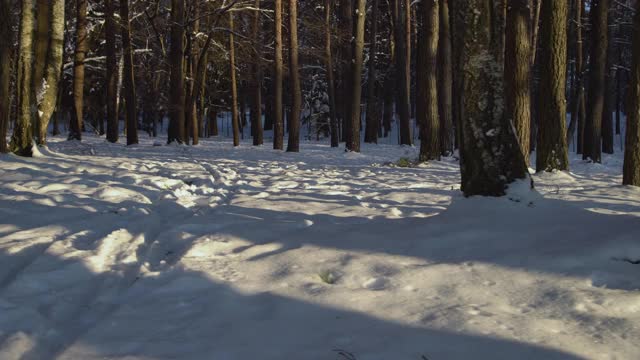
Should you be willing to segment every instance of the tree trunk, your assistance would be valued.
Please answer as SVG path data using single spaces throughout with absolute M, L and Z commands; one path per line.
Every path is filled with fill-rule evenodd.
M 287 152 L 299 152 L 300 142 L 300 121 L 302 96 L 299 71 L 298 38 L 297 0 L 289 0 L 289 33 L 290 37 L 289 56 L 290 85 L 291 107 L 289 122 L 289 134 Z
M 117 91 L 118 75 L 116 45 L 116 24 L 114 14 L 114 0 L 105 0 L 105 19 L 106 59 L 106 91 L 107 135 L 106 137 L 109 142 L 114 143 L 118 142 L 119 130 L 119 125 L 117 109 Z
M 417 115 L 420 126 L 420 136 L 421 142 L 419 159 L 422 161 L 439 160 L 441 152 L 439 141 L 440 133 L 440 126 L 438 108 L 437 77 L 437 62 L 439 35 L 439 7 L 437 1 L 425 1 L 420 3 L 418 9 L 421 14 L 422 22 L 422 27 L 418 39 L 419 43 L 418 47 L 419 51 L 417 61 L 421 63 L 420 72 L 417 76 L 417 87 L 422 90 L 417 92 L 421 97 L 416 101 L 422 103 L 421 110 Z
M 120 0 L 121 34 L 123 47 L 124 65 L 124 84 L 127 120 L 127 145 L 131 145 L 138 144 L 137 123 L 138 125 L 137 117 L 135 84 L 133 62 L 133 53 L 130 34 L 129 11 L 129 0 Z
M 438 87 L 438 110 L 440 121 L 440 150 L 442 155 L 447 156 L 452 155 L 454 148 L 454 138 L 452 116 L 453 97 L 452 90 L 452 74 L 453 76 L 452 61 L 451 28 L 449 9 L 449 0 L 441 0 L 440 2 L 439 23 L 440 21 L 439 31 L 437 75 Z
M 253 144 L 255 146 L 263 145 L 262 106 L 262 82 L 263 78 L 262 71 L 262 64 L 261 60 L 262 54 L 262 40 L 260 36 L 260 30 L 261 14 L 259 10 L 260 8 L 260 0 L 255 0 L 255 8 L 252 27 L 255 51 L 255 58 L 252 67 L 253 80 L 251 94 L 251 121 Z
M 351 121 L 352 98 L 352 82 L 353 75 L 351 73 L 353 56 L 352 52 L 353 48 L 352 44 L 354 32 L 353 31 L 353 0 L 340 0 L 340 13 L 339 24 L 341 36 L 341 58 L 340 67 L 341 85 L 339 90 L 341 107 L 342 131 L 342 139 L 348 145 L 351 141 L 352 130 L 351 127 Z
M 602 152 L 609 154 L 614 154 L 614 139 L 613 116 L 615 96 L 615 83 L 614 54 L 615 56 L 614 38 L 615 34 L 613 26 L 607 26 L 608 38 L 610 39 L 607 50 L 605 73 L 605 99 L 602 122 Z M 608 24 L 612 24 L 615 20 L 612 13 L 608 11 Z
M 566 141 L 566 69 L 567 47 L 567 21 L 568 11 L 567 0 L 542 1 L 542 18 L 541 41 L 545 44 L 540 55 L 541 77 L 539 91 L 539 122 L 537 138 L 536 165 L 536 171 L 567 170 L 569 165 L 568 160 L 568 149 Z
M 531 102 L 530 96 L 531 84 L 531 71 L 530 60 L 531 56 L 530 31 L 530 13 L 528 0 L 510 0 L 507 17 L 506 28 L 505 84 L 505 119 L 515 127 L 519 145 L 527 166 L 529 165 L 530 142 Z
M 84 96 L 84 81 L 85 73 L 84 62 L 88 48 L 87 29 L 87 0 L 76 0 L 76 46 L 74 58 L 74 74 L 73 83 L 74 111 L 72 111 L 68 140 L 82 140 Z
M 395 42 L 397 47 L 396 54 L 396 66 L 399 89 L 399 93 L 398 100 L 396 104 L 400 120 L 400 145 L 412 145 L 412 139 L 410 121 L 410 51 L 408 34 L 406 30 L 407 24 L 410 20 L 410 9 L 407 5 L 407 2 L 403 0 L 394 0 L 396 12 L 395 33 Z
M 6 137 L 8 130 L 10 111 L 11 105 L 10 84 L 12 69 L 12 30 L 11 23 L 7 18 L 0 23 L 0 153 L 4 153 L 8 151 L 6 141 Z M 5 14 L 9 14 L 11 9 L 11 0 L 0 0 L 0 13 Z
M 379 0 L 373 0 L 372 8 L 371 28 L 369 36 L 370 36 L 370 50 L 368 72 L 367 103 L 365 137 L 364 141 L 367 143 L 377 143 L 379 123 L 380 125 L 376 93 L 377 79 L 376 65 L 377 45 L 378 14 L 379 12 Z
M 575 36 L 576 40 L 575 53 L 575 69 L 576 75 L 575 85 L 572 108 L 572 118 L 567 137 L 567 143 L 570 144 L 573 139 L 573 135 L 575 131 L 574 127 L 577 128 L 576 150 L 579 155 L 583 152 L 583 145 L 586 111 L 584 81 L 584 53 L 583 36 L 584 32 L 582 19 L 584 11 L 584 0 L 575 0 Z
M 350 142 L 346 142 L 346 149 L 355 152 L 360 152 L 360 146 L 361 108 L 362 86 L 363 58 L 365 30 L 366 10 L 366 0 L 356 0 L 353 17 L 354 19 L 354 39 L 352 53 L 353 57 L 351 74 L 352 78 L 351 83 L 351 108 L 350 113 L 351 117 L 350 122 L 351 122 L 350 131 L 351 131 Z
M 512 127 L 504 121 L 502 105 L 503 99 L 502 74 L 495 70 L 501 68 L 492 49 L 492 24 L 494 20 L 491 15 L 492 0 L 466 0 L 467 6 L 456 9 L 461 12 L 463 22 L 467 27 L 462 35 L 464 47 L 462 60 L 464 92 L 462 113 L 461 146 L 461 160 L 462 190 L 466 196 L 478 195 L 493 196 L 504 195 L 509 184 L 518 179 L 524 179 L 527 175 L 526 165 L 518 144 L 516 135 Z
M 608 47 L 608 8 L 609 0 L 592 0 L 591 11 L 592 37 L 590 62 L 588 102 L 586 123 L 584 140 L 583 159 L 591 159 L 592 162 L 601 163 L 601 130 L 605 99 L 606 71 L 606 62 Z
M 329 101 L 329 119 L 331 135 L 331 147 L 339 147 L 339 134 L 338 121 L 336 113 L 336 103 L 334 71 L 333 67 L 332 44 L 331 35 L 332 37 L 331 26 L 332 4 L 332 0 L 324 0 L 325 10 L 325 63 L 327 75 L 327 82 Z
M 172 0 L 171 19 L 171 42 L 170 57 L 169 61 L 171 70 L 170 78 L 169 101 L 169 118 L 168 143 L 172 143 L 176 142 L 181 144 L 185 142 L 185 94 L 183 54 L 184 48 L 184 23 L 185 13 L 184 0 Z
M 231 106 L 233 134 L 233 142 L 236 147 L 240 145 L 240 130 L 239 125 L 238 102 L 238 95 L 236 75 L 235 55 L 234 22 L 233 12 L 229 12 L 229 26 L 230 30 L 229 35 L 229 47 L 230 69 L 231 92 L 232 96 Z
M 274 140 L 273 147 L 277 150 L 283 150 L 284 146 L 284 130 L 283 107 L 283 51 L 282 28 L 282 0 L 275 0 L 274 3 L 275 7 L 274 16 L 275 49 L 274 60 L 274 92 L 273 99 L 274 103 L 273 107 L 274 113 Z
M 633 52 L 629 87 L 628 94 L 628 103 L 625 151 L 623 171 L 623 184 L 627 185 L 640 186 L 640 3 L 637 3 L 633 26 Z
M 64 0 L 52 0 L 49 2 L 50 10 L 49 33 L 44 71 L 42 75 L 44 80 L 41 84 L 47 84 L 43 89 L 36 87 L 39 99 L 39 112 L 38 131 L 36 135 L 37 145 L 46 145 L 47 129 L 52 116 L 56 108 L 59 90 L 59 84 L 61 80 L 64 50 L 64 33 L 65 11 L 65 4 Z

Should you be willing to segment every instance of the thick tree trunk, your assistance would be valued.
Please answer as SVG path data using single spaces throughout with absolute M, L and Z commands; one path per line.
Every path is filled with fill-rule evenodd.
M 48 126 L 57 104 L 59 84 L 61 80 L 61 71 L 63 59 L 65 8 L 65 4 L 64 0 L 52 0 L 47 2 L 50 9 L 50 13 L 48 25 L 48 30 L 46 59 L 43 70 L 42 79 L 39 83 L 40 87 L 36 86 L 36 93 L 38 97 L 39 113 L 37 128 L 36 140 L 38 145 L 45 145 Z M 37 79 L 34 79 L 35 85 L 38 85 Z
M 492 0 L 468 0 L 465 6 L 456 9 L 461 12 L 463 23 L 467 24 L 463 37 L 464 50 L 462 59 L 464 95 L 461 119 L 463 119 L 461 133 L 461 162 L 462 190 L 466 196 L 478 195 L 499 196 L 504 195 L 509 184 L 518 179 L 524 179 L 527 175 L 526 165 L 518 144 L 516 135 L 512 127 L 504 121 L 502 75 L 497 69 L 501 68 L 491 47 L 494 42 L 492 38 L 492 24 L 494 20 L 491 15 Z
M 367 99 L 366 125 L 364 142 L 369 143 L 377 143 L 379 123 L 380 125 L 376 93 L 377 77 L 376 66 L 377 44 L 378 15 L 379 11 L 379 0 L 373 0 L 372 8 L 371 29 L 369 34 L 370 38 L 370 50 L 368 72 Z
M 452 155 L 454 148 L 454 134 L 452 112 L 453 101 L 452 94 L 453 79 L 451 33 L 451 27 L 449 11 L 449 0 L 440 0 L 439 20 L 440 24 L 439 29 L 437 74 L 438 79 L 438 110 L 440 121 L 440 146 L 441 154 L 445 156 Z
M 545 44 L 540 55 L 541 77 L 539 91 L 539 122 L 537 138 L 536 165 L 536 171 L 568 170 L 568 149 L 566 141 L 566 69 L 567 47 L 567 25 L 568 7 L 567 0 L 542 1 L 542 18 L 541 41 Z
M 12 31 L 11 22 L 6 19 L 0 23 L 0 154 L 8 151 L 6 140 L 8 130 L 10 110 L 11 107 L 10 82 L 12 70 Z M 5 14 L 9 14 L 11 9 L 11 0 L 0 0 L 0 13 Z
M 106 99 L 107 131 L 106 137 L 109 142 L 114 143 L 118 142 L 119 129 L 119 125 L 117 109 L 117 91 L 118 75 L 116 45 L 116 21 L 114 15 L 114 0 L 105 0 L 105 18 L 106 62 Z
M 527 165 L 529 165 L 530 141 L 531 103 L 530 94 L 531 70 L 530 61 L 531 55 L 530 19 L 529 0 L 510 0 L 507 16 L 506 29 L 505 85 L 505 117 L 508 122 L 514 125 L 521 151 Z
M 365 30 L 366 10 L 366 0 L 356 0 L 353 17 L 354 19 L 354 40 L 352 53 L 353 57 L 351 75 L 352 77 L 351 86 L 352 84 L 350 120 L 351 124 L 350 129 L 351 133 L 350 140 L 346 145 L 347 150 L 355 152 L 360 152 L 360 142 L 361 108 L 362 86 L 363 58 Z
M 331 28 L 332 0 L 324 0 L 325 12 L 325 59 L 325 64 L 327 75 L 327 82 L 329 101 L 329 120 L 331 135 L 331 147 L 339 147 L 339 134 L 338 121 L 336 111 L 336 104 L 335 85 L 332 50 L 332 39 L 331 41 L 332 33 Z
M 172 0 L 171 19 L 171 46 L 169 60 L 171 71 L 170 78 L 169 101 L 169 116 L 168 143 L 185 143 L 185 94 L 183 53 L 184 49 L 184 23 L 185 13 L 184 0 Z
M 84 62 L 88 48 L 87 29 L 87 5 L 88 0 L 76 0 L 76 46 L 74 58 L 74 71 L 73 88 L 74 108 L 71 119 L 68 140 L 82 140 L 84 97 L 84 83 L 85 73 Z
M 628 94 L 628 103 L 626 135 L 624 164 L 623 169 L 623 184 L 628 185 L 640 186 L 640 3 L 637 3 L 633 26 L 633 52 L 629 87 Z
M 606 71 L 606 62 L 608 46 L 608 10 L 609 0 L 592 0 L 591 13 L 592 35 L 589 78 L 589 87 L 587 107 L 587 114 L 584 140 L 583 159 L 591 159 L 592 162 L 601 163 L 601 130 L 605 99 Z
M 274 90 L 273 100 L 274 120 L 274 138 L 273 147 L 277 150 L 283 150 L 284 146 L 284 129 L 283 106 L 283 51 L 282 28 L 282 0 L 275 0 L 274 23 L 275 44 L 274 65 L 274 78 L 273 82 Z
M 352 52 L 353 48 L 352 44 L 353 38 L 353 10 L 354 0 L 340 0 L 339 5 L 340 14 L 339 23 L 341 36 L 340 63 L 340 75 L 341 79 L 339 92 L 341 106 L 340 115 L 342 122 L 342 139 L 348 145 L 351 141 L 352 130 L 351 127 L 351 121 L 352 98 L 352 80 L 353 76 L 351 73 L 353 56 Z
M 291 108 L 289 122 L 289 134 L 287 152 L 299 152 L 300 142 L 300 121 L 302 97 L 299 71 L 298 38 L 297 0 L 289 0 L 289 33 L 290 37 L 289 56 L 290 87 L 291 103 Z
M 262 41 L 260 33 L 261 12 L 259 11 L 260 7 L 260 0 L 255 0 L 254 6 L 255 8 L 252 27 L 252 31 L 254 39 L 255 54 L 255 58 L 252 64 L 252 73 L 253 77 L 252 81 L 251 100 L 251 122 L 253 142 L 253 146 L 258 146 L 263 145 L 262 104 L 262 83 L 263 79 L 261 58 L 262 56 Z
M 138 144 L 137 123 L 138 125 L 134 74 L 133 61 L 133 53 L 130 34 L 129 11 L 129 0 L 120 0 L 121 34 L 123 47 L 124 65 L 124 84 L 127 120 L 127 145 L 131 145 Z
M 418 8 L 422 19 L 422 27 L 418 39 L 419 43 L 418 47 L 419 51 L 417 61 L 421 63 L 420 72 L 417 77 L 418 87 L 421 91 L 416 92 L 422 96 L 416 101 L 422 103 L 421 110 L 417 115 L 420 126 L 420 135 L 421 143 L 419 160 L 422 161 L 439 160 L 441 153 L 439 141 L 440 133 L 440 126 L 438 108 L 437 77 L 437 62 L 439 35 L 439 7 L 437 1 L 425 1 L 420 3 Z

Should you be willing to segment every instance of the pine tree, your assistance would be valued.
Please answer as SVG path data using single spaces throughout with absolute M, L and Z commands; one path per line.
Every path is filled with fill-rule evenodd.
M 624 164 L 623 169 L 623 184 L 627 185 L 640 186 L 640 3 L 637 4 L 633 25 L 632 61 L 630 81 L 628 93 L 628 111 L 625 148 Z
M 184 45 L 184 31 L 185 15 L 184 0 L 172 0 L 171 17 L 171 46 L 169 58 L 171 72 L 170 76 L 169 101 L 169 118 L 168 143 L 184 143 L 186 139 L 185 136 L 185 96 L 184 73 L 184 61 L 183 57 Z
M 263 144 L 262 107 L 262 82 L 263 80 L 261 56 L 262 58 L 262 40 L 260 32 L 261 13 L 260 8 L 260 4 L 261 0 L 255 0 L 254 6 L 255 8 L 252 26 L 252 32 L 254 40 L 255 56 L 254 62 L 252 64 L 252 77 L 253 75 L 251 94 L 251 121 L 253 141 L 253 146 L 258 146 Z
M 274 78 L 273 82 L 274 90 L 273 102 L 274 122 L 274 139 L 273 148 L 277 150 L 283 150 L 284 146 L 284 130 L 283 107 L 283 51 L 282 28 L 282 0 L 274 0 L 274 27 L 275 42 L 274 65 Z
M 287 152 L 299 152 L 300 142 L 300 131 L 301 99 L 301 89 L 299 69 L 298 46 L 298 23 L 297 0 L 289 0 L 289 33 L 290 37 L 289 52 L 290 91 L 291 99 L 291 109 L 289 123 L 289 134 Z
M 421 13 L 422 23 L 418 38 L 419 45 L 418 60 L 422 65 L 418 74 L 418 82 L 417 86 L 422 90 L 418 92 L 421 96 L 417 101 L 422 102 L 421 111 L 417 114 L 420 125 L 420 136 L 421 140 L 420 155 L 420 161 L 440 160 L 441 150 L 439 142 L 440 138 L 440 123 L 438 109 L 437 76 L 437 60 L 439 36 L 439 7 L 437 1 L 425 1 L 420 3 L 418 10 Z
M 493 16 L 491 0 L 468 0 L 465 7 L 456 7 L 456 11 L 461 11 L 462 21 L 467 27 L 462 35 L 464 49 L 461 61 L 463 72 L 464 96 L 462 113 L 460 159 L 462 182 L 462 190 L 466 196 L 478 195 L 503 196 L 509 184 L 518 179 L 524 179 L 527 175 L 526 165 L 518 144 L 516 135 L 511 126 L 504 121 L 503 112 L 503 82 L 501 68 L 492 46 L 495 41 L 492 37 Z
M 127 145 L 138 144 L 137 125 L 138 120 L 137 117 L 135 84 L 133 64 L 133 53 L 131 41 L 129 18 L 129 0 L 120 0 L 121 34 L 123 46 L 124 66 L 124 84 L 127 119 Z
M 569 165 L 568 160 L 568 149 L 566 141 L 566 69 L 567 47 L 567 25 L 568 7 L 567 0 L 542 1 L 542 18 L 541 41 L 545 44 L 540 55 L 541 77 L 539 91 L 538 123 L 536 167 L 537 171 L 567 170 Z
M 84 109 L 84 93 L 85 71 L 84 63 L 88 49 L 87 16 L 87 12 L 88 0 L 76 0 L 76 45 L 74 57 L 73 95 L 74 101 L 74 110 L 71 118 L 69 136 L 69 140 L 81 140 L 82 136 Z
M 12 48 L 11 44 L 12 38 L 12 33 L 11 22 L 6 19 L 0 23 L 0 153 L 4 153 L 8 150 L 6 142 L 11 104 L 10 87 L 10 82 L 12 70 Z M 0 13 L 9 15 L 11 7 L 11 0 L 0 0 Z
M 354 39 L 352 53 L 353 57 L 351 75 L 352 75 L 351 86 L 351 105 L 350 118 L 351 125 L 350 127 L 351 135 L 346 147 L 348 151 L 360 152 L 360 133 L 361 111 L 362 83 L 363 59 L 366 12 L 366 0 L 355 0 L 355 4 L 353 18 L 355 19 L 354 24 Z
M 118 78 L 116 46 L 116 26 L 114 14 L 114 0 L 105 0 L 105 23 L 106 57 L 106 95 L 107 133 L 107 140 L 112 143 L 118 142 L 119 126 L 117 110 L 117 88 Z

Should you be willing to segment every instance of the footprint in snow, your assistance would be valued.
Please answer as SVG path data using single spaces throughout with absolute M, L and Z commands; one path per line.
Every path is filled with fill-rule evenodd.
M 363 288 L 374 291 L 377 291 L 386 289 L 389 283 L 388 279 L 380 277 L 375 277 L 367 280 L 362 284 Z

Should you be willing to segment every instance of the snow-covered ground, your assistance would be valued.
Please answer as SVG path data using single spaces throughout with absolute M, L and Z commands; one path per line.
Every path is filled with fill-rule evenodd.
M 640 359 L 640 266 L 615 259 L 640 259 L 640 189 L 621 186 L 621 155 L 605 157 L 603 165 L 587 164 L 573 158 L 571 172 L 535 176 L 537 192 L 528 192 L 526 183 L 515 186 L 507 198 L 463 198 L 459 190 L 459 170 L 453 158 L 407 169 L 389 165 L 401 158 L 414 158 L 418 149 L 388 145 L 364 146 L 362 155 L 305 142 L 299 155 L 273 151 L 269 145 L 256 149 L 245 143 L 235 150 L 227 140 L 204 140 L 200 147 L 154 146 L 151 140 L 130 148 L 89 137 L 82 144 L 54 139 L 41 157 L 27 160 L 6 154 L 0 157 L 0 359 L 212 359 L 216 360 L 351 359 L 366 360 L 539 359 Z

